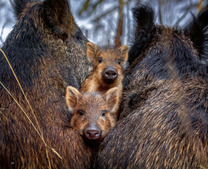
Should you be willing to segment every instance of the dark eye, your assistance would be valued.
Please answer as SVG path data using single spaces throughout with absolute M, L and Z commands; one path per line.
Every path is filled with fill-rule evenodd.
M 121 60 L 119 60 L 116 62 L 120 65 L 121 64 Z
M 83 35 L 81 31 L 77 31 L 75 34 L 75 36 L 76 40 L 81 41 L 83 40 Z
M 103 110 L 102 112 L 102 116 L 105 117 L 106 116 L 107 110 Z
M 102 63 L 102 57 L 98 57 L 98 63 Z
M 84 115 L 84 111 L 83 110 L 79 110 L 77 111 L 80 116 L 83 116 Z

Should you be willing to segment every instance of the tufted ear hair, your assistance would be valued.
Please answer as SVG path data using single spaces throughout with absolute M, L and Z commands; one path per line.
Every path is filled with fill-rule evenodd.
M 118 106 L 119 102 L 119 98 L 118 89 L 119 88 L 115 87 L 110 89 L 104 94 L 104 98 L 107 103 L 108 104 L 111 111 L 109 112 L 115 112 L 115 110 Z
M 149 44 L 151 40 L 151 35 L 155 27 L 154 22 L 154 14 L 153 10 L 150 6 L 146 5 L 140 5 L 137 7 L 132 9 L 133 16 L 134 20 L 134 38 L 133 44 L 131 47 L 129 51 L 129 58 L 128 60 L 130 64 L 139 56 L 142 51 L 146 49 L 146 48 Z
M 66 101 L 69 111 L 70 111 L 72 112 L 81 98 L 82 96 L 82 94 L 75 88 L 71 86 L 68 86 L 66 90 Z
M 90 61 L 94 63 L 97 61 L 96 57 L 98 50 L 99 52 L 99 47 L 93 43 L 92 42 L 88 42 L 87 45 L 87 56 Z
M 193 21 L 192 21 L 184 27 L 184 34 L 190 38 L 193 43 L 194 47 L 196 48 L 199 53 L 199 56 L 202 62 L 206 64 L 208 64 L 208 5 L 201 10 L 201 11 L 195 18 L 193 15 Z
M 44 15 L 46 23 L 51 27 L 54 33 L 60 36 L 67 38 L 68 34 L 68 31 L 72 31 L 73 27 L 71 25 L 75 24 L 74 18 L 73 17 L 71 13 L 69 4 L 67 0 L 45 0 L 43 4 L 44 4 Z
M 19 17 L 22 12 L 25 8 L 27 4 L 33 2 L 32 0 L 10 0 L 10 2 L 14 10 L 14 12 L 16 16 L 17 19 L 19 19 Z

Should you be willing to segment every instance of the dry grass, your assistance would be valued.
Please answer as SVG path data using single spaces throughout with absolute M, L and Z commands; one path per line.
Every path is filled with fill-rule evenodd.
M 29 104 L 28 105 L 35 120 L 36 124 L 34 124 L 30 118 L 27 113 L 18 102 L 12 94 L 4 85 L 0 80 L 0 83 L 2 86 L 15 102 L 21 110 L 28 120 L 28 121 L 32 126 L 37 133 L 40 137 L 44 144 L 46 148 L 46 155 L 48 160 L 49 166 L 47 166 L 51 169 L 51 164 L 50 159 L 48 153 L 48 149 L 49 149 L 54 153 L 61 159 L 63 159 L 62 158 L 56 150 L 48 146 L 44 139 L 43 132 L 40 127 L 39 123 L 32 107 L 19 81 L 8 59 L 8 58 L 2 49 L 0 47 L 0 50 L 7 62 L 17 82 L 19 87 L 21 90 L 22 94 L 23 94 L 27 104 Z M 0 110 L 0 112 L 2 115 L 3 113 Z

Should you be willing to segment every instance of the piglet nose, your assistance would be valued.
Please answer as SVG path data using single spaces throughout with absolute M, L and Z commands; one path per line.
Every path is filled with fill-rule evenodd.
M 86 129 L 85 132 L 85 137 L 90 140 L 95 140 L 99 139 L 101 135 L 100 132 L 101 131 L 95 130 L 90 130 Z
M 114 67 L 110 66 L 106 68 L 103 73 L 103 79 L 106 80 L 116 80 L 117 76 L 118 78 L 118 73 L 116 69 Z

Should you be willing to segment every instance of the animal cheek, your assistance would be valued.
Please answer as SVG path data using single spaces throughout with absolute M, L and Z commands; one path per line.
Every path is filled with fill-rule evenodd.
M 97 121 L 98 128 L 99 127 L 102 132 L 101 136 L 102 140 L 108 133 L 111 127 L 111 124 L 109 119 L 105 119 L 102 117 L 98 119 L 100 120 Z
M 122 66 L 116 66 L 116 68 L 118 72 L 119 75 L 122 75 L 123 73 Z
M 97 76 L 101 76 L 102 73 L 104 69 L 103 67 L 104 67 L 102 63 L 100 64 L 96 67 L 95 71 L 97 75 Z
M 114 114 L 109 114 L 107 115 L 109 120 L 110 125 L 109 123 L 111 129 L 112 128 L 115 126 L 117 119 L 116 121 L 117 118 L 115 114 L 115 111 Z
M 99 71 L 96 71 L 95 76 L 95 78 L 99 81 L 103 80 L 102 79 L 102 75 L 101 71 L 97 70 Z
M 107 66 L 103 63 L 101 63 L 98 67 L 98 72 L 101 73 L 103 72 L 106 67 Z
M 88 124 L 86 120 L 84 119 L 86 118 L 79 118 L 81 117 L 78 118 L 73 121 L 73 125 L 72 128 L 73 128 L 77 131 L 78 131 L 80 135 L 81 135 L 85 134 L 83 133 L 84 129 Z

